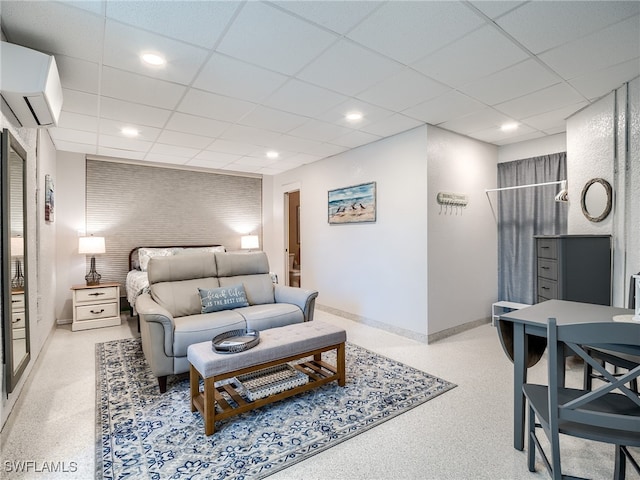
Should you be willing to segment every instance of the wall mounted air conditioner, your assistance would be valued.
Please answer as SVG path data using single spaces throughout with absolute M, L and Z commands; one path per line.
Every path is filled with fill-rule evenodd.
M 54 57 L 35 50 L 2 41 L 0 45 L 0 93 L 16 117 L 23 127 L 47 127 L 57 125 L 62 106 L 62 89 L 56 63 Z

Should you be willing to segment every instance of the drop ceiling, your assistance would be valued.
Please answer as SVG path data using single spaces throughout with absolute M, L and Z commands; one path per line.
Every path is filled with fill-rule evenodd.
M 429 123 L 498 146 L 565 132 L 565 118 L 640 74 L 640 1 L 578 1 L 442 1 L 247 1 L 102 1 L 48 2 L 0 1 L 1 28 L 8 41 L 55 55 L 62 82 L 64 103 L 59 125 L 49 130 L 57 150 L 145 162 L 255 174 L 272 175 Z M 146 66 L 139 58 L 143 52 L 157 52 L 168 61 L 164 67 Z M 345 114 L 357 111 L 364 115 L 359 122 L 347 122 Z M 140 134 L 132 139 L 121 134 L 124 127 L 136 128 Z M 518 123 L 518 129 L 506 132 L 499 127 L 508 122 Z M 267 158 L 268 151 L 277 151 L 278 158 Z

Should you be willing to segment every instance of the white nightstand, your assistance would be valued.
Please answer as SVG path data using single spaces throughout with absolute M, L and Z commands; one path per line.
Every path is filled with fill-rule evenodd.
M 12 306 L 11 304 L 12 326 L 12 339 L 26 339 L 25 320 L 25 299 L 23 291 L 12 291 L 11 298 Z
M 120 284 L 116 283 L 103 283 L 94 286 L 80 285 L 75 285 L 71 287 L 73 294 L 73 316 L 72 331 L 120 325 L 121 321 L 120 316 Z

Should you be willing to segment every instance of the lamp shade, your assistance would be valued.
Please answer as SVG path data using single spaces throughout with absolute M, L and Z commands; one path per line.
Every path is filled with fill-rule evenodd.
M 78 252 L 80 254 L 102 254 L 106 252 L 105 245 L 105 241 L 104 237 L 89 236 L 89 237 L 79 237 Z
M 10 245 L 11 251 L 10 253 L 12 257 L 24 256 L 24 238 L 20 237 L 11 237 L 11 241 Z
M 241 249 L 255 249 L 259 248 L 259 237 L 256 235 L 247 235 L 241 237 Z

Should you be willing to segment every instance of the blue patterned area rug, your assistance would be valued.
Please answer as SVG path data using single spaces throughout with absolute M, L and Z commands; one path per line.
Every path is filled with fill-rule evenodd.
M 346 349 L 347 385 L 341 388 L 335 382 L 217 423 L 215 433 L 208 437 L 204 435 L 204 425 L 200 414 L 190 410 L 188 376 L 170 376 L 166 394 L 159 394 L 157 383 L 144 358 L 139 338 L 96 344 L 97 417 L 96 477 L 108 479 L 257 479 L 265 477 L 348 439 L 454 388 L 454 384 L 349 343 Z M 336 358 L 324 353 L 332 364 Z

